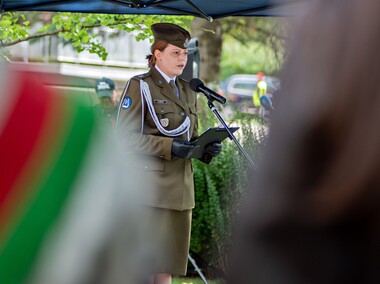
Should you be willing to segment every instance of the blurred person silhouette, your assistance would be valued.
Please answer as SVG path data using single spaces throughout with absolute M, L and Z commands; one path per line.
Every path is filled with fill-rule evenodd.
M 260 118 L 264 118 L 265 112 L 265 107 L 263 106 L 261 98 L 266 95 L 267 91 L 267 83 L 264 78 L 265 75 L 264 72 L 258 72 L 257 75 L 257 81 L 255 89 L 254 89 L 252 98 L 254 107 L 258 108 L 258 113 L 260 117 Z M 267 103 L 267 100 L 264 100 L 264 103 Z
M 115 128 L 116 118 L 117 118 L 118 106 L 119 102 L 118 101 L 118 96 L 116 86 L 114 81 L 108 78 L 104 77 L 96 81 L 95 89 L 98 97 L 98 104 L 94 106 L 95 111 L 101 116 L 105 118 L 106 122 L 112 126 L 112 128 Z
M 273 116 L 269 140 L 262 154 L 256 171 L 252 174 L 241 215 L 239 216 L 230 257 L 229 283 L 293 283 L 325 284 L 334 283 L 380 283 L 380 126 L 380 59 L 379 52 L 380 0 L 319 0 L 311 2 L 296 25 L 294 41 L 288 60 L 282 71 L 282 87 L 278 102 L 279 106 Z
M 133 178 L 138 184 L 137 190 L 141 193 L 141 201 L 148 218 L 155 226 L 151 228 L 154 238 L 153 242 L 157 252 L 152 259 L 153 266 L 151 282 L 157 284 L 172 283 L 172 275 L 186 275 L 190 240 L 192 209 L 195 205 L 194 194 L 193 167 L 191 159 L 191 155 L 196 146 L 189 141 L 198 137 L 197 97 L 190 87 L 189 82 L 179 77 L 182 73 L 187 63 L 188 51 L 188 45 L 190 38 L 189 32 L 181 27 L 170 23 L 156 23 L 151 26 L 154 37 L 154 41 L 151 47 L 151 54 L 147 55 L 148 64 L 150 68 L 148 72 L 134 77 L 128 82 L 122 95 L 117 124 L 117 131 L 125 142 L 126 150 L 134 149 L 138 158 L 133 166 L 142 178 Z M 205 147 L 204 155 L 200 160 L 206 163 L 210 163 L 212 159 L 220 153 L 222 147 L 221 143 L 211 143 Z
M 267 90 L 267 84 L 264 79 L 264 72 L 258 72 L 256 76 L 257 76 L 257 80 L 255 90 L 254 88 L 253 94 L 252 101 L 253 99 L 253 104 L 255 107 L 259 107 L 261 106 L 260 101 L 260 97 L 265 94 L 266 94 Z
M 0 64 L 0 83 L 2 94 L 2 101 L 0 105 L 0 256 L 0 283 L 15 284 L 52 284 L 139 283 L 139 271 L 145 270 L 140 261 L 146 249 L 139 246 L 139 240 L 144 236 L 134 219 L 141 216 L 134 204 L 133 180 L 124 181 L 125 173 L 129 171 L 118 150 L 118 144 L 111 131 L 101 126 L 100 119 L 76 96 L 61 93 L 44 85 L 44 80 L 48 75 L 17 68 L 7 64 Z

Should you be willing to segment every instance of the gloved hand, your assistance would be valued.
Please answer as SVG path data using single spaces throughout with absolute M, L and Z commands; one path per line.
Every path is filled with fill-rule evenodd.
M 221 152 L 222 148 L 222 144 L 219 142 L 215 142 L 210 144 L 205 147 L 205 154 L 207 154 L 211 156 L 211 157 L 215 157 Z
M 176 156 L 182 158 L 189 158 L 194 150 L 195 149 L 200 146 L 198 145 L 196 146 L 187 141 L 178 139 L 174 139 L 172 143 L 172 149 L 171 151 L 173 156 Z

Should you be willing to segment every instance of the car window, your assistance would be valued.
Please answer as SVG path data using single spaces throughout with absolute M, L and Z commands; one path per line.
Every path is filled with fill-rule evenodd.
M 254 89 L 256 88 L 257 82 L 257 75 L 252 75 L 243 74 L 241 75 L 234 75 L 226 79 L 225 81 L 221 82 L 220 87 L 223 93 L 225 94 L 237 96 L 250 99 L 252 97 Z M 273 94 L 277 90 L 279 85 L 278 80 L 271 77 L 266 77 L 265 79 L 267 83 L 267 94 Z
M 236 82 L 233 86 L 233 88 L 238 89 L 250 90 L 254 90 L 256 86 L 256 83 L 252 82 L 253 83 L 249 82 Z

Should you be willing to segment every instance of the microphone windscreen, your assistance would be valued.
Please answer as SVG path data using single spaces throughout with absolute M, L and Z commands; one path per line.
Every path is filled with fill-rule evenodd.
M 204 85 L 202 81 L 201 80 L 197 78 L 194 78 L 190 80 L 189 85 L 190 83 L 190 88 L 194 91 L 196 92 L 199 91 L 198 88 Z

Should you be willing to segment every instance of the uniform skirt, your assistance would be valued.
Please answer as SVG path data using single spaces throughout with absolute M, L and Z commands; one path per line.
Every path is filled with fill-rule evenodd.
M 146 230 L 148 238 L 146 240 L 146 248 L 149 252 L 150 257 L 148 262 L 149 268 L 151 274 L 166 273 L 176 275 L 186 275 L 187 269 L 188 257 L 190 241 L 192 210 L 188 210 L 180 211 L 147 206 L 144 210 L 144 216 L 145 224 L 149 226 Z

